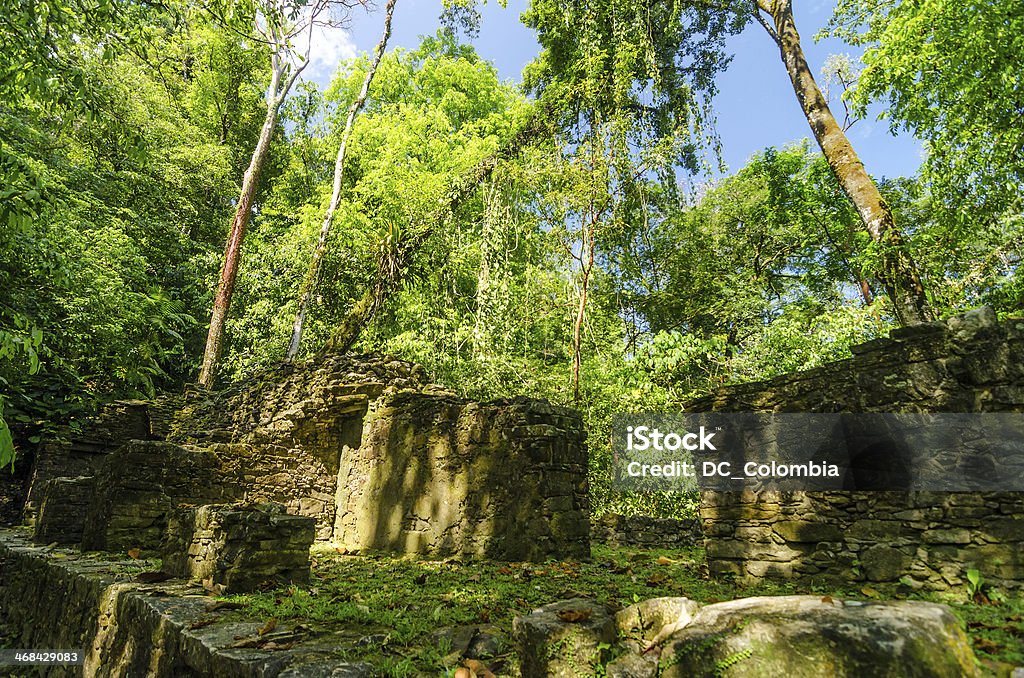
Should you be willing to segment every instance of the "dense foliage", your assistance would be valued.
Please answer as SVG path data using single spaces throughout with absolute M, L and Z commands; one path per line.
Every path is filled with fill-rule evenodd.
M 352 307 L 390 265 L 403 267 L 355 347 L 421 361 L 442 382 L 471 397 L 533 395 L 581 408 L 590 428 L 594 509 L 678 512 L 686 497 L 618 496 L 610 491 L 608 426 L 615 411 L 671 409 L 711 387 L 823 364 L 893 326 L 893 308 L 873 276 L 879 257 L 827 163 L 804 142 L 763 150 L 734 174 L 710 181 L 716 167 L 715 79 L 729 63 L 725 39 L 748 24 L 747 4 L 653 3 L 642 13 L 630 3 L 569 4 L 536 0 L 523 18 L 536 31 L 543 51 L 524 72 L 524 89 L 500 81 L 494 68 L 448 30 L 424 38 L 417 50 L 393 50 L 384 57 L 349 142 L 342 191 L 307 322 L 302 358 L 315 355 Z M 0 22 L 0 341 L 0 464 L 81 408 L 104 399 L 178 391 L 196 378 L 229 220 L 266 110 L 268 48 L 228 21 L 253 21 L 245 6 L 217 2 L 201 11 L 186 4 L 51 2 L 4 5 Z M 864 74 L 850 96 L 855 112 L 874 99 L 886 100 L 893 121 L 927 141 L 929 156 L 921 174 L 879 184 L 905 234 L 935 309 L 942 315 L 987 302 L 1004 314 L 1019 310 L 1024 289 L 1018 270 L 1021 247 L 1020 17 L 1011 4 L 842 0 L 832 29 L 866 50 Z M 333 164 L 348 111 L 371 63 L 364 56 L 340 65 L 329 87 L 300 81 L 280 111 L 248 231 L 218 375 L 222 383 L 247 377 L 284 357 L 306 267 L 330 196 Z M 456 186 L 538 116 L 547 130 L 503 158 L 457 206 L 440 209 Z M 452 3 L 472 25 L 472 2 Z

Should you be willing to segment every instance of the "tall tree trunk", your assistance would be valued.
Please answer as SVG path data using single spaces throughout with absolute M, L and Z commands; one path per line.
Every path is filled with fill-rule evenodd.
M 201 372 L 197 383 L 204 388 L 212 388 L 216 370 L 216 364 L 221 352 L 224 334 L 224 329 L 237 275 L 241 246 L 250 218 L 252 206 L 276 121 L 277 108 L 271 106 L 268 110 L 258 142 L 244 176 L 241 191 L 227 241 L 204 352 Z
M 348 143 L 350 139 L 356 116 L 365 103 L 369 89 L 381 60 L 391 33 L 392 19 L 396 0 L 389 0 L 385 9 L 385 18 L 383 34 L 375 50 L 374 59 L 367 73 L 360 91 L 350 107 L 335 163 L 332 194 L 322 225 L 319 237 L 303 282 L 286 358 L 290 362 L 298 354 L 303 334 L 307 311 L 317 280 L 319 270 L 326 248 L 333 217 L 339 203 L 342 184 L 344 162 Z
M 263 126 L 248 167 L 244 174 L 240 195 L 229 233 L 211 317 L 198 385 L 209 390 L 213 387 L 217 364 L 222 348 L 226 320 L 232 297 L 238 269 L 241 246 L 251 215 L 251 211 L 262 172 L 269 150 L 279 108 L 300 73 L 308 62 L 308 57 L 299 65 L 294 67 L 285 80 L 286 65 L 276 51 L 271 57 L 272 75 L 266 98 L 267 110 Z
M 510 158 L 548 133 L 550 110 L 541 106 L 508 141 L 496 152 L 484 158 L 457 180 L 442 199 L 442 206 L 429 218 L 427 227 L 405 240 L 399 241 L 388 262 L 379 261 L 377 275 L 374 283 L 353 306 L 322 349 L 321 353 L 346 351 L 352 347 L 361 333 L 394 291 L 400 287 L 415 255 L 433 233 L 435 225 L 444 221 L 488 179 L 501 161 Z
M 777 44 L 797 97 L 821 150 L 844 191 L 854 204 L 871 239 L 880 246 L 881 268 L 878 274 L 879 280 L 890 297 L 898 320 L 902 325 L 914 324 L 930 319 L 925 293 L 915 264 L 890 210 L 831 111 L 807 64 L 793 17 L 791 0 L 756 0 L 755 16 Z M 772 21 L 771 26 L 759 10 L 768 14 Z
M 573 362 L 572 366 L 573 384 L 573 404 L 578 404 L 580 400 L 580 383 L 582 356 L 582 329 L 586 315 L 590 278 L 595 262 L 597 215 L 592 213 L 590 222 L 584 235 L 583 242 L 584 251 L 580 253 L 581 273 L 581 289 L 579 302 L 573 328 Z

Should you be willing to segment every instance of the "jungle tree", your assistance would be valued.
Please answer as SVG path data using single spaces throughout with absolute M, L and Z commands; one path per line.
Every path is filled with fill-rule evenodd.
M 254 39 L 266 44 L 270 52 L 270 82 L 266 94 L 266 113 L 262 129 L 242 181 L 242 186 L 228 236 L 219 280 L 214 301 L 198 384 L 205 388 L 212 388 L 223 341 L 226 320 L 237 276 L 242 242 L 250 220 L 262 171 L 266 161 L 280 108 L 296 80 L 307 64 L 313 29 L 316 25 L 336 23 L 331 11 L 350 6 L 342 0 L 315 0 L 308 4 L 302 0 L 269 0 L 247 8 L 251 13 L 242 12 L 242 21 L 251 25 Z M 304 32 L 307 38 L 304 53 L 298 51 L 294 43 Z M 225 17 L 226 22 L 239 22 L 238 16 Z

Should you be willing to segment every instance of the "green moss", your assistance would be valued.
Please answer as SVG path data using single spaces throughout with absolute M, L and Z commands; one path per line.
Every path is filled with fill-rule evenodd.
M 864 599 L 860 591 L 831 588 L 805 583 L 769 583 L 746 587 L 725 579 L 709 579 L 702 574 L 704 555 L 702 549 L 648 550 L 595 546 L 590 562 L 502 563 L 498 562 L 422 561 L 412 557 L 342 556 L 322 548 L 314 552 L 313 578 L 307 587 L 290 587 L 232 598 L 245 604 L 237 614 L 250 618 L 298 621 L 316 630 L 338 632 L 353 640 L 349 659 L 371 661 L 389 676 L 443 675 L 452 668 L 443 662 L 447 651 L 433 633 L 444 627 L 488 624 L 499 628 L 508 640 L 513 618 L 561 598 L 583 596 L 617 609 L 645 599 L 663 596 L 684 596 L 705 604 L 749 596 L 812 593 L 843 599 Z M 1017 598 L 994 606 L 954 605 L 980 657 L 1023 665 L 1024 602 Z M 507 642 L 504 654 L 491 662 L 499 675 L 507 675 L 516 661 Z M 737 656 L 721 670 L 724 676 L 735 672 L 743 665 Z M 380 634 L 387 636 L 386 642 L 357 644 L 355 640 Z M 882 592 L 896 597 L 896 590 Z

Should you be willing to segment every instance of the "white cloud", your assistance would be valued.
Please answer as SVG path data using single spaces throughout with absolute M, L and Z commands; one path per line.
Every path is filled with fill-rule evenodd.
M 295 39 L 296 49 L 300 54 L 304 53 L 308 42 L 310 50 L 310 62 L 303 72 L 302 77 L 323 85 L 329 81 L 340 63 L 356 56 L 357 51 L 349 31 L 341 26 L 313 26 L 311 40 L 309 31 L 305 31 Z

